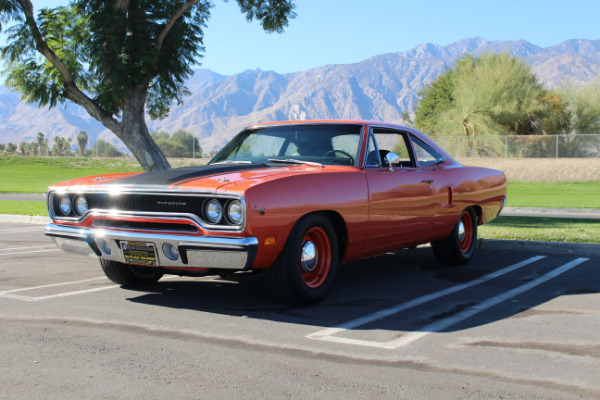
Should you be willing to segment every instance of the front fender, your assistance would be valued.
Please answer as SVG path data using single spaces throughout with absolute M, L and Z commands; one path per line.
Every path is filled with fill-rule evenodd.
M 248 211 L 246 233 L 257 238 L 259 243 L 255 268 L 262 268 L 270 266 L 281 252 L 291 231 L 300 218 L 313 212 L 330 212 L 339 215 L 347 234 L 342 235 L 347 241 L 344 247 L 349 248 L 343 259 L 348 259 L 361 252 L 367 233 L 368 211 L 368 192 L 365 177 L 359 170 L 351 172 L 340 172 L 309 174 L 290 176 L 275 180 L 265 181 L 249 188 L 244 193 Z

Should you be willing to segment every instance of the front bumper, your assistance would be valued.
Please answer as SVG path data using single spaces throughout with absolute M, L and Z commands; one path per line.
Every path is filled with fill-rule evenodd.
M 164 233 L 143 233 L 105 229 L 93 229 L 60 225 L 50 223 L 45 228 L 45 235 L 50 236 L 60 249 L 67 252 L 97 257 L 125 263 L 125 259 L 119 242 L 139 242 L 152 243 L 156 250 L 156 267 L 206 268 L 237 270 L 249 270 L 254 261 L 258 246 L 258 241 L 255 237 L 237 238 L 206 236 L 189 236 Z M 163 250 L 165 244 L 173 246 L 178 250 L 180 257 L 176 260 L 169 259 Z M 99 238 L 110 244 L 111 252 L 107 253 L 104 246 L 99 245 Z

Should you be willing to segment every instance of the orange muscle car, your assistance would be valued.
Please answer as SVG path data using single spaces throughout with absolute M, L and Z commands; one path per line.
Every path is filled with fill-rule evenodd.
M 478 225 L 489 222 L 499 214 L 506 200 L 506 179 L 501 171 L 463 166 L 423 134 L 409 127 L 372 121 L 295 121 L 253 125 L 243 130 L 206 165 L 141 173 L 111 174 L 70 180 L 50 187 L 47 195 L 48 209 L 52 222 L 44 230 L 62 250 L 97 257 L 108 278 L 124 287 L 154 284 L 165 274 L 197 276 L 252 270 L 263 272 L 268 287 L 277 300 L 288 303 L 305 305 L 321 301 L 331 288 L 339 264 L 430 242 L 434 253 L 441 264 L 458 265 L 469 262 L 475 249 Z

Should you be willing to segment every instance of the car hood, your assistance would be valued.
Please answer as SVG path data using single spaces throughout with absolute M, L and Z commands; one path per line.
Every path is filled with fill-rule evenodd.
M 300 165 L 271 166 L 264 164 L 218 164 L 212 165 L 188 167 L 157 171 L 127 174 L 112 174 L 80 178 L 64 182 L 53 186 L 55 188 L 65 188 L 83 190 L 87 187 L 92 187 L 96 190 L 107 191 L 131 189 L 157 191 L 171 190 L 194 191 L 216 191 L 226 186 L 231 186 L 243 182 L 246 187 L 267 179 L 283 175 L 309 173 L 323 169 L 319 167 Z

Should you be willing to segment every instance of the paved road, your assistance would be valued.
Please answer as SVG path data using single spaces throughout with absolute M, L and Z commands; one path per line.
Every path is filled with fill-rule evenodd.
M 302 398 L 479 399 L 483 398 L 592 399 L 600 398 L 600 273 L 600 258 L 480 251 L 468 266 L 450 269 L 438 267 L 428 248 L 418 248 L 348 265 L 340 269 L 333 292 L 322 304 L 298 309 L 274 304 L 265 293 L 262 277 L 256 274 L 235 276 L 228 279 L 168 277 L 146 290 L 126 290 L 111 283 L 101 273 L 97 260 L 61 253 L 42 235 L 42 226 L 0 223 L 0 338 L 1 342 L 0 397 L 4 399 L 40 398 Z

